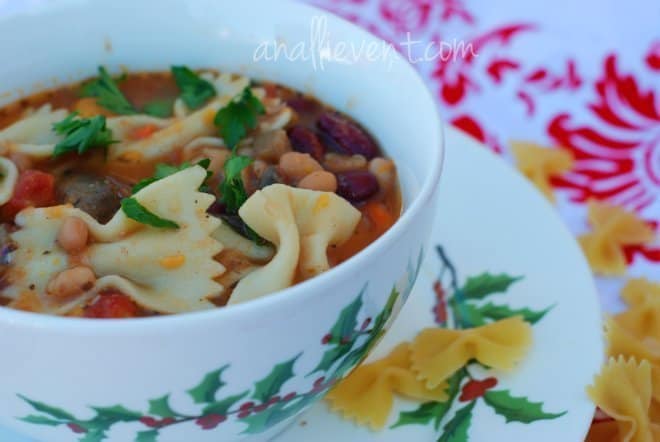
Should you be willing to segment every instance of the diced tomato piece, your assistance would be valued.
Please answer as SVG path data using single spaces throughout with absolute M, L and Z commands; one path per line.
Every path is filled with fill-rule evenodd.
M 19 175 L 12 198 L 0 208 L 0 215 L 4 221 L 13 221 L 16 214 L 25 208 L 30 207 L 43 207 L 50 206 L 55 204 L 55 177 L 51 174 L 36 170 L 26 170 Z
M 156 132 L 160 128 L 154 124 L 147 124 L 142 126 L 137 127 L 130 132 L 129 138 L 133 140 L 140 140 L 148 138 Z
M 128 296 L 119 292 L 107 292 L 101 294 L 94 302 L 86 307 L 83 315 L 88 318 L 102 318 L 106 319 L 113 318 L 129 318 L 139 316 L 139 309 L 136 303 Z

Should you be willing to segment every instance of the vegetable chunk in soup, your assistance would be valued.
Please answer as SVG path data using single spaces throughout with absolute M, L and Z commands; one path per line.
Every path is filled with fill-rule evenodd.
M 376 140 L 356 121 L 311 97 L 279 85 L 210 70 L 194 71 L 184 66 L 173 66 L 169 72 L 125 73 L 116 77 L 100 66 L 97 78 L 34 95 L 0 109 L 0 236 L 2 259 L 0 263 L 0 306 L 55 315 L 95 318 L 126 318 L 189 312 L 245 302 L 313 277 L 350 258 L 386 232 L 400 215 L 401 203 L 395 164 L 383 154 Z

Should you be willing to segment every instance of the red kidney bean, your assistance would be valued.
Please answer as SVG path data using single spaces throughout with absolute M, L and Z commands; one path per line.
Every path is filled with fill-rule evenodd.
M 374 175 L 366 171 L 351 171 L 340 173 L 336 175 L 338 184 L 337 193 L 351 202 L 356 203 L 364 201 L 371 197 L 379 191 L 379 185 L 377 180 Z
M 296 151 L 309 154 L 317 160 L 321 160 L 321 159 L 325 153 L 325 148 L 321 143 L 315 133 L 311 130 L 302 126 L 295 126 L 288 131 L 288 135 L 292 148 Z
M 365 156 L 368 160 L 376 157 L 379 153 L 378 148 L 371 136 L 355 123 L 335 112 L 328 112 L 321 115 L 317 121 L 317 125 L 319 129 L 333 139 L 342 152 L 350 155 L 359 154 Z
M 221 216 L 226 214 L 227 213 L 226 206 L 225 204 L 218 199 L 212 203 L 207 209 L 207 213 L 216 217 L 221 217 Z
M 313 113 L 319 110 L 320 105 L 318 101 L 299 95 L 286 100 L 288 106 L 292 108 L 297 112 L 302 114 L 305 113 Z

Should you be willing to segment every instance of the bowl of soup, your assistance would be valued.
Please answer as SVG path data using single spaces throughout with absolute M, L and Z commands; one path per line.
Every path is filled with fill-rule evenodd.
M 401 309 L 414 284 L 430 230 L 443 153 L 441 128 L 433 100 L 413 68 L 387 44 L 334 16 L 295 2 L 195 0 L 131 1 L 63 1 L 0 19 L 0 50 L 10 62 L 0 65 L 0 354 L 0 424 L 35 438 L 48 441 L 157 440 L 267 440 L 280 432 L 366 357 Z M 336 48 L 341 43 L 375 50 L 349 57 Z

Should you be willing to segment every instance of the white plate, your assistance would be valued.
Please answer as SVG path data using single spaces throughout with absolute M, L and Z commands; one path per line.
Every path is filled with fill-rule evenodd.
M 504 374 L 471 365 L 469 372 L 476 379 L 495 377 L 499 382 L 489 392 L 490 406 L 483 397 L 462 403 L 459 393 L 436 430 L 434 422 L 389 428 L 398 421 L 401 412 L 415 410 L 419 405 L 401 400 L 396 403 L 386 430 L 377 433 L 358 427 L 329 412 L 326 404 L 319 404 L 278 438 L 277 442 L 394 442 L 407 441 L 432 442 L 534 441 L 563 442 L 582 441 L 588 429 L 594 409 L 585 394 L 585 388 L 598 370 L 603 352 L 599 306 L 590 271 L 577 245 L 549 204 L 522 177 L 480 145 L 449 127 L 447 131 L 446 162 L 435 229 L 413 293 L 399 318 L 370 359 L 381 357 L 401 341 L 411 339 L 421 328 L 434 326 L 436 296 L 432 285 L 439 277 L 443 267 L 435 247 L 441 246 L 456 270 L 455 283 L 461 288 L 468 279 L 488 272 L 522 277 L 502 293 L 493 294 L 473 304 L 483 306 L 489 303 L 537 312 L 550 308 L 543 318 L 534 324 L 534 345 L 524 362 L 514 373 Z M 0 429 L 0 440 L 6 442 L 28 442 L 25 438 Z M 452 419 L 457 429 L 453 438 L 442 438 L 443 429 Z M 441 279 L 448 296 L 452 295 L 450 270 L 446 269 Z M 505 311 L 491 309 L 490 314 Z

